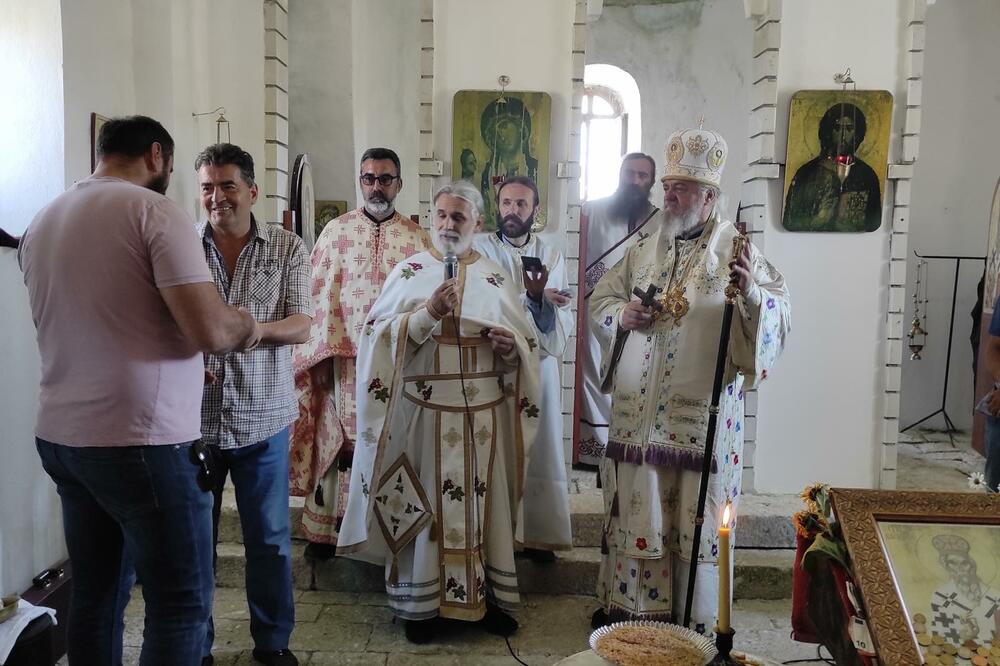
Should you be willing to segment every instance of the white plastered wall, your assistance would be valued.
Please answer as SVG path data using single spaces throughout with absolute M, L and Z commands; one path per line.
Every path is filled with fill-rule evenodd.
M 168 193 L 194 217 L 199 215 L 193 160 L 198 151 L 215 140 L 214 118 L 195 120 L 190 113 L 224 105 L 232 125 L 232 140 L 251 152 L 259 166 L 264 163 L 263 4 L 255 2 L 249 12 L 245 0 L 155 2 L 151 0 L 94 0 L 84 3 L 67 0 L 0 3 L 0 77 L 5 89 L 17 91 L 17 102 L 0 110 L 0 227 L 20 235 L 39 209 L 70 185 L 91 173 L 90 112 L 108 116 L 141 113 L 159 119 L 175 138 L 175 170 Z M 33 575 L 65 557 L 59 503 L 52 483 L 41 469 L 33 443 L 40 365 L 26 295 L 14 251 L 0 249 L 0 310 L 8 316 L 0 338 L 5 354 L 0 382 L 0 417 L 4 463 L 0 472 L 0 591 L 4 594 L 26 590 Z
M 1000 132 L 995 130 L 1000 113 L 1000 45 L 1000 4 L 994 0 L 941 1 L 927 7 L 921 114 L 921 160 L 913 175 L 905 327 L 907 331 L 913 316 L 912 294 L 916 265 L 912 250 L 925 255 L 985 256 L 992 196 L 1000 174 L 996 158 L 1000 151 Z M 941 408 L 954 276 L 954 261 L 937 259 L 928 264 L 926 327 L 930 333 L 920 361 L 911 361 L 907 352 L 903 353 L 900 424 L 905 427 Z M 973 324 L 969 314 L 977 298 L 976 288 L 985 264 L 977 261 L 963 261 L 958 286 L 947 410 L 949 417 L 962 429 L 971 428 L 974 401 L 972 379 L 972 351 L 969 339 Z M 924 424 L 931 427 L 944 427 L 940 414 Z
M 310 156 L 316 198 L 322 200 L 346 200 L 352 208 L 356 203 L 357 154 L 354 144 L 354 101 L 352 81 L 352 46 L 353 40 L 351 0 L 294 0 L 289 9 L 289 152 L 292 157 L 305 152 Z
M 265 166 L 264 113 L 264 3 L 253 2 L 251 11 L 246 0 L 220 0 L 210 3 L 188 0 L 164 3 L 153 0 L 92 0 L 86 3 L 63 0 L 64 101 L 65 107 L 65 178 L 68 185 L 90 174 L 90 113 L 107 116 L 141 114 L 159 119 L 175 140 L 174 170 L 168 194 L 195 219 L 202 217 L 193 163 L 198 152 L 216 141 L 215 114 L 194 118 L 191 113 L 208 111 L 223 105 L 230 124 L 231 140 L 252 154 L 263 192 L 254 210 L 258 216 L 264 215 L 263 199 L 269 192 L 264 180 Z
M 0 249 L 0 311 L 5 319 L 0 331 L 0 347 L 3 351 L 0 378 L 0 449 L 4 458 L 0 470 L 0 594 L 23 593 L 36 573 L 66 558 L 62 536 L 60 504 L 54 488 L 41 467 L 34 442 L 40 364 L 26 292 L 14 249 Z M 0 227 L 19 236 L 39 209 L 64 189 L 63 56 L 59 0 L 37 0 L 30 3 L 0 3 L 0 83 L 6 91 L 16 91 L 16 103 L 9 101 L 0 106 Z
M 420 2 L 389 0 L 300 0 L 289 5 L 289 99 L 289 156 L 305 152 L 310 156 L 317 199 L 346 199 L 351 208 L 361 202 L 361 192 L 357 181 L 359 157 L 369 147 L 385 147 L 395 150 L 400 157 L 404 184 L 395 206 L 405 216 L 418 214 L 420 193 L 418 174 L 419 119 L 417 110 L 420 69 Z
M 917 130 L 903 128 L 906 104 L 919 102 L 912 94 L 909 53 L 921 45 L 923 25 L 912 21 L 913 12 L 924 7 L 924 0 L 877 3 L 854 0 L 835 2 L 772 2 L 765 11 L 780 19 L 780 39 L 775 86 L 777 107 L 773 154 L 783 162 L 789 99 L 798 89 L 832 89 L 834 74 L 850 66 L 860 89 L 887 89 L 895 95 L 895 108 L 889 162 L 907 162 L 887 180 L 881 229 L 869 234 L 810 234 L 786 232 L 780 225 L 782 180 L 767 181 L 767 204 L 760 219 L 767 257 L 784 273 L 791 290 L 793 329 L 784 355 L 759 393 L 756 432 L 755 486 L 763 492 L 796 492 L 809 482 L 820 481 L 842 486 L 891 487 L 895 486 L 895 440 L 888 441 L 885 433 L 894 428 L 898 409 L 898 393 L 888 390 L 890 374 L 898 370 L 900 345 L 898 337 L 903 293 L 897 270 L 890 276 L 890 258 L 905 259 L 906 229 L 894 229 L 892 212 L 908 205 L 910 187 L 905 177 L 915 156 L 915 144 L 907 139 L 910 150 L 903 150 L 903 130 L 915 138 Z M 863 14 L 867 19 L 859 24 L 853 17 Z
M 531 0 L 510 0 L 501 4 L 485 0 L 435 0 L 434 5 L 434 40 L 433 129 L 435 158 L 444 161 L 444 174 L 451 174 L 452 114 L 454 94 L 460 90 L 499 90 L 497 79 L 502 73 L 511 77 L 510 90 L 546 91 L 552 96 L 552 119 L 550 144 L 548 219 L 547 234 L 562 246 L 565 223 L 567 180 L 556 179 L 556 163 L 568 159 L 570 123 L 573 24 L 577 5 L 571 0 L 553 0 L 541 3 Z M 518 21 L 516 36 L 506 30 L 483 30 L 484 26 L 510 26 L 511 17 L 531 16 L 531 21 Z

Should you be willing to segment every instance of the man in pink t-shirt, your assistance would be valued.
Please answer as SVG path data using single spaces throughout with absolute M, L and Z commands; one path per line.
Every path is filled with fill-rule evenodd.
M 173 140 L 160 123 L 140 115 L 106 122 L 98 139 L 98 164 L 94 174 L 73 186 L 40 211 L 21 240 L 19 256 L 36 328 L 42 368 L 36 442 L 43 466 L 56 484 L 62 502 L 65 537 L 75 577 L 67 636 L 70 663 L 121 663 L 124 606 L 130 595 L 132 563 L 147 602 L 142 665 L 198 666 L 212 600 L 212 478 L 200 438 L 200 405 L 204 378 L 202 352 L 218 353 L 254 347 L 260 339 L 260 330 L 250 314 L 228 306 L 219 298 L 191 220 L 165 194 L 173 167 Z

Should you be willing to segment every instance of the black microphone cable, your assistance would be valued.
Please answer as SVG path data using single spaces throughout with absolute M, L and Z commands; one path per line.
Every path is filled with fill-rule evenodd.
M 483 584 L 486 589 L 490 589 L 486 580 L 486 566 L 483 556 L 483 550 L 485 546 L 485 537 L 482 527 L 476 483 L 478 479 L 478 454 L 474 430 L 474 418 L 468 400 L 465 383 L 464 362 L 458 318 L 453 307 L 450 313 L 458 349 L 459 371 L 463 401 L 465 406 L 464 415 L 465 426 L 467 426 L 472 455 L 473 475 L 473 486 L 470 496 L 474 504 L 474 523 L 477 539 L 477 556 L 483 572 Z M 518 663 L 524 666 L 530 666 L 516 655 L 508 637 L 504 638 L 510 654 Z

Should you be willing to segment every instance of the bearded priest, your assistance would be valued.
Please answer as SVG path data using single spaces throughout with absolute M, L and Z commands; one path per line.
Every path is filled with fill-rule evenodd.
M 513 176 L 502 183 L 496 193 L 497 213 L 497 232 L 477 235 L 474 248 L 504 268 L 522 294 L 521 299 L 527 314 L 536 327 L 540 351 L 540 377 L 543 405 L 561 404 L 561 358 L 575 322 L 571 311 L 565 260 L 558 248 L 531 232 L 540 201 L 536 183 L 526 176 Z M 554 550 L 570 550 L 572 546 L 571 524 L 563 436 L 563 417 L 560 409 L 549 409 L 540 423 L 529 466 L 526 471 L 525 496 L 524 554 L 538 563 L 555 561 Z
M 692 612 L 693 629 L 711 632 L 715 624 L 718 598 L 718 525 L 726 502 L 738 503 L 742 475 L 744 392 L 765 379 L 780 353 L 789 330 L 789 298 L 783 277 L 750 242 L 739 256 L 732 256 L 736 226 L 723 218 L 718 203 L 727 145 L 719 134 L 699 128 L 673 133 L 667 146 L 662 217 L 650 235 L 628 248 L 623 259 L 599 280 L 591 298 L 590 314 L 602 341 L 601 388 L 612 396 L 608 445 L 600 465 L 605 507 L 605 525 L 598 595 L 604 606 L 594 614 L 594 625 L 621 619 L 677 620 L 683 616 L 699 488 L 727 284 L 735 280 L 740 290 L 734 313 L 702 531 Z M 632 296 L 635 289 L 655 297 L 653 304 Z
M 440 188 L 433 197 L 431 238 L 434 248 L 399 263 L 388 277 L 361 336 L 357 359 L 357 412 L 358 434 L 346 513 L 340 534 L 338 552 L 386 566 L 386 584 L 391 610 L 406 621 L 406 637 L 420 644 L 432 640 L 438 617 L 481 622 L 487 631 L 507 637 L 517 629 L 517 622 L 503 611 L 519 604 L 513 547 L 522 540 L 522 501 L 529 450 L 544 410 L 539 398 L 538 343 L 519 296 L 503 268 L 473 250 L 474 234 L 482 228 L 483 198 L 471 183 L 460 181 Z

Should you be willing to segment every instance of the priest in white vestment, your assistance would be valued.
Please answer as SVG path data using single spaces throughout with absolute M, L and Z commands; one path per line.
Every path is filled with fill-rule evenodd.
M 359 343 L 357 361 L 357 440 L 346 512 L 338 542 L 338 552 L 385 565 L 389 604 L 395 614 L 406 620 L 406 637 L 416 643 L 432 640 L 437 617 L 482 622 L 486 631 L 509 636 L 518 624 L 500 609 L 511 609 L 519 600 L 513 548 L 520 539 L 525 472 L 538 424 L 550 407 L 542 405 L 538 388 L 538 341 L 507 271 L 472 249 L 474 233 L 482 227 L 482 199 L 474 185 L 461 181 L 441 188 L 434 196 L 431 239 L 436 249 L 415 255 L 397 265 L 386 281 Z M 453 260 L 457 277 L 444 280 L 447 259 Z
M 712 388 L 727 286 L 734 279 L 741 290 L 734 314 L 705 510 L 692 611 L 692 629 L 711 632 L 718 617 L 718 527 L 726 501 L 738 504 L 742 473 L 744 392 L 764 380 L 780 353 L 789 329 L 789 300 L 783 277 L 751 243 L 739 257 L 732 257 L 736 228 L 716 211 L 722 170 L 727 152 L 725 140 L 713 131 L 695 129 L 673 133 L 666 150 L 663 217 L 649 237 L 637 242 L 598 283 L 591 299 L 591 318 L 606 332 L 601 374 L 603 388 L 612 395 L 609 442 L 600 467 L 605 503 L 605 526 L 598 594 L 603 606 L 593 618 L 595 624 L 622 619 L 680 620 L 684 615 L 689 566 Z M 643 306 L 632 289 L 646 291 L 650 284 L 658 288 L 657 308 Z
M 578 288 L 577 363 L 576 372 L 577 401 L 575 412 L 577 424 L 574 440 L 574 462 L 597 466 L 607 444 L 611 398 L 601 390 L 600 367 L 603 329 L 592 324 L 589 316 L 590 296 L 599 279 L 623 258 L 626 250 L 637 241 L 648 236 L 651 229 L 656 227 L 658 208 L 648 201 L 656 176 L 656 164 L 652 157 L 643 153 L 629 153 L 623 159 L 620 167 L 618 188 L 611 196 L 584 203 L 581 212 L 581 256 L 586 258 Z
M 497 191 L 497 229 L 496 233 L 478 234 L 474 246 L 479 252 L 504 268 L 521 294 L 520 298 L 530 319 L 535 324 L 540 350 L 541 405 L 561 406 L 561 358 L 574 324 L 570 303 L 565 261 L 561 252 L 531 232 L 539 202 L 537 186 L 528 176 L 515 176 L 506 180 Z M 524 497 L 525 511 L 524 534 L 524 553 L 535 561 L 550 562 L 555 559 L 553 551 L 572 549 L 572 540 L 561 409 L 548 409 L 541 419 L 526 474 Z M 534 257 L 541 261 L 541 272 L 528 271 L 523 266 L 523 257 Z

